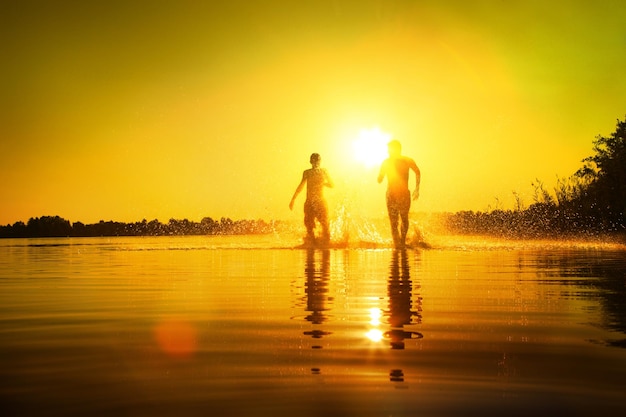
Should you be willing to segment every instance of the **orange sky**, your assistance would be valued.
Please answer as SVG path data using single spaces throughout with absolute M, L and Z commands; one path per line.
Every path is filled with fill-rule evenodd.
M 540 178 L 549 188 L 581 166 L 581 159 L 592 154 L 592 141 L 597 134 L 609 135 L 626 114 L 626 9 L 620 1 L 520 2 L 473 1 L 380 1 L 260 2 L 230 1 L 226 6 L 186 1 L 166 3 L 144 2 L 18 2 L 3 6 L 0 22 L 3 62 L 0 80 L 0 225 L 43 215 L 59 215 L 72 221 L 96 222 L 100 219 L 122 221 L 217 218 L 300 219 L 301 209 L 290 212 L 287 205 L 312 152 L 319 152 L 337 187 L 327 193 L 332 213 L 343 208 L 362 216 L 384 215 L 384 186 L 376 183 L 377 167 L 366 167 L 356 161 L 352 144 L 363 129 L 379 128 L 402 142 L 405 153 L 414 158 L 422 171 L 421 196 L 414 211 L 485 210 L 499 204 L 511 208 L 517 191 L 527 205 L 532 203 L 532 182 Z

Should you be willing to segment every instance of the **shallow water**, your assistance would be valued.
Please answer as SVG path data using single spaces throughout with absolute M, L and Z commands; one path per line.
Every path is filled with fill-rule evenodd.
M 553 242 L 498 242 L 467 238 L 438 241 L 431 250 L 354 249 L 302 250 L 274 236 L 231 237 L 88 238 L 0 240 L 0 401 L 3 416 L 46 415 L 219 416 L 321 416 L 508 415 L 622 415 L 626 409 L 626 249 L 619 246 Z

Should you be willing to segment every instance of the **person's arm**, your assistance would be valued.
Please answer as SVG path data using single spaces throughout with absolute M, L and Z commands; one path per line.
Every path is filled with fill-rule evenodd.
M 324 186 L 331 188 L 335 187 L 334 186 L 334 184 L 328 173 L 326 169 L 324 169 L 323 172 L 325 181 Z
M 386 169 L 387 161 L 384 161 L 381 165 L 377 179 L 377 182 L 380 183 L 382 182 L 386 174 Z
M 421 173 L 419 169 L 414 160 L 411 160 L 410 168 L 414 171 L 416 179 L 415 189 L 413 193 L 413 200 L 417 200 L 419 197 L 419 191 L 421 179 Z
M 307 180 L 306 177 L 306 173 L 303 173 L 302 179 L 300 183 L 296 189 L 292 198 L 289 204 L 290 211 L 291 210 L 293 210 L 293 206 L 297 197 L 303 189 L 305 185 Z

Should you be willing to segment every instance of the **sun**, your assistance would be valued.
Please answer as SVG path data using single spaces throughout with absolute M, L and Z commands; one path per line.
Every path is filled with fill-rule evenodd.
M 387 143 L 391 140 L 392 135 L 382 131 L 377 127 L 369 129 L 362 129 L 359 133 L 358 137 L 354 140 L 353 144 L 354 158 L 367 167 L 372 167 L 381 163 L 385 158 L 387 154 Z

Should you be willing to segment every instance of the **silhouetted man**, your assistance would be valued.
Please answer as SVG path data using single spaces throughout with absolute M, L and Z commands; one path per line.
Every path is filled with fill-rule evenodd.
M 413 200 L 417 200 L 419 196 L 419 189 L 421 177 L 421 173 L 414 160 L 408 157 L 401 155 L 401 145 L 399 141 L 395 140 L 388 143 L 388 149 L 389 157 L 382 163 L 377 180 L 380 184 L 386 176 L 387 178 L 387 184 L 386 201 L 394 244 L 396 248 L 404 248 L 409 225 L 408 221 L 411 202 L 411 194 L 408 187 L 409 179 L 409 170 L 413 170 L 416 178 L 416 185 L 413 194 Z M 399 219 L 402 222 L 399 230 Z
M 325 243 L 329 242 L 330 238 L 328 214 L 327 204 L 323 194 L 324 187 L 332 188 L 334 185 L 325 168 L 320 168 L 321 158 L 317 152 L 310 155 L 310 162 L 313 168 L 303 171 L 302 180 L 296 189 L 289 205 L 289 207 L 292 211 L 295 200 L 306 184 L 307 188 L 307 197 L 304 206 L 304 223 L 307 230 L 306 243 L 315 243 L 315 238 L 314 231 L 317 219 L 322 227 L 322 238 Z

